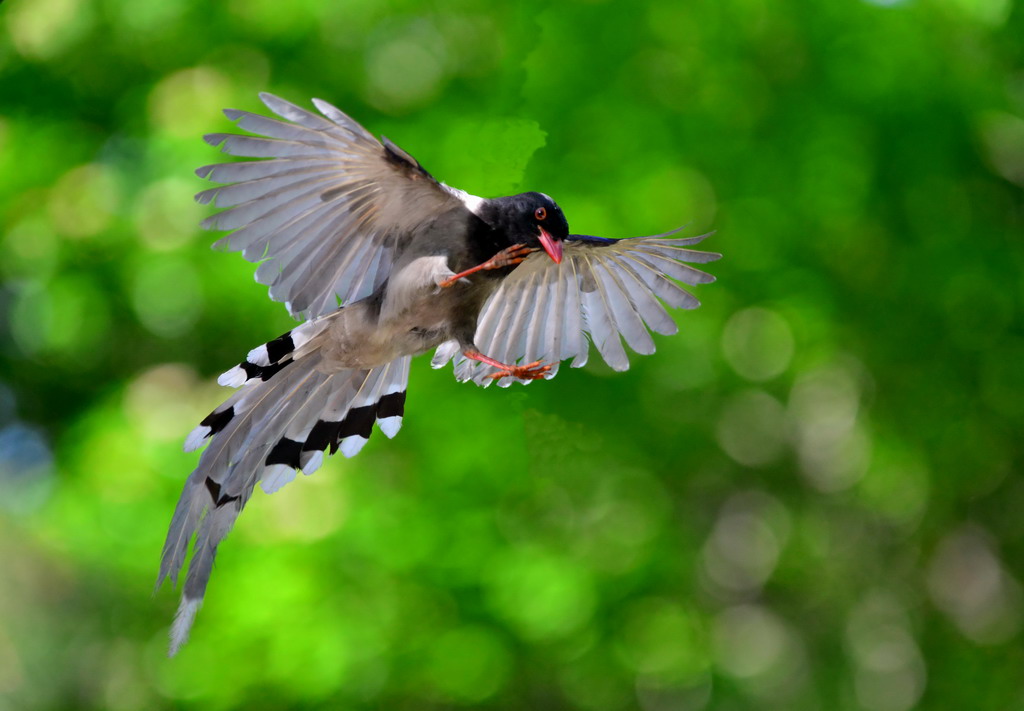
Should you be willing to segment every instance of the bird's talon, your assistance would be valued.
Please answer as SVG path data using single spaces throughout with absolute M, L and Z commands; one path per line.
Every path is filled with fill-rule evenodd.
M 542 378 L 551 371 L 551 365 L 541 365 L 541 361 L 535 361 L 533 363 L 505 368 L 487 376 L 495 380 L 499 380 L 505 377 L 512 377 L 525 380 L 534 380 Z
M 528 257 L 534 250 L 524 245 L 519 245 L 509 249 L 508 254 L 511 259 L 521 261 Z

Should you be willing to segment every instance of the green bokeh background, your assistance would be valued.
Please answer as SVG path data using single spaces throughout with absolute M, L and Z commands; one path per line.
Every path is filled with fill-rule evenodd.
M 7 0 L 0 16 L 0 709 L 425 709 L 453 707 L 662 711 L 713 709 L 1024 709 L 1024 435 L 1024 6 L 1012 0 L 675 0 L 542 3 L 199 0 Z M 211 252 L 191 195 L 205 186 L 191 170 L 220 158 L 199 136 L 231 128 L 219 108 L 258 109 L 261 89 L 304 103 L 318 95 L 400 144 L 442 180 L 481 195 L 540 189 L 558 199 L 575 231 L 615 237 L 655 233 L 684 223 L 724 257 L 698 311 L 678 314 L 681 332 L 620 375 L 597 363 L 527 387 L 481 390 L 415 362 L 404 430 L 393 442 L 377 435 L 356 459 L 337 459 L 271 497 L 257 492 L 222 551 L 190 644 L 174 660 L 164 657 L 175 592 L 151 593 L 163 535 L 182 482 L 198 455 L 181 453 L 181 439 L 224 395 L 214 377 L 292 323 L 238 255 Z

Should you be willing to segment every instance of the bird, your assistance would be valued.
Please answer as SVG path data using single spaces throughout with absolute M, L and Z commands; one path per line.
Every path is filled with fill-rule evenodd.
M 161 556 L 157 588 L 167 579 L 175 587 L 195 539 L 178 609 L 170 629 L 169 655 L 175 655 L 187 640 L 208 585 L 216 552 L 257 486 L 273 494 L 301 473 L 314 474 L 328 452 L 354 457 L 376 428 L 392 439 L 402 426 L 411 358 L 432 351 L 435 370 L 452 362 L 456 380 L 503 386 L 553 378 L 561 362 L 572 358 L 572 368 L 586 365 L 591 344 L 614 371 L 629 369 L 624 343 L 639 355 L 654 353 L 653 333 L 672 335 L 678 327 L 664 307 L 696 309 L 699 300 L 683 287 L 714 282 L 714 277 L 690 265 L 718 260 L 719 254 L 691 249 L 708 235 L 680 238 L 677 229 L 657 236 L 617 239 L 571 234 L 563 211 L 548 195 L 534 191 L 486 200 L 437 181 L 417 160 L 383 135 L 379 140 L 337 107 L 313 98 L 316 113 L 266 92 L 258 96 L 273 116 L 228 108 L 223 113 L 246 133 L 212 133 L 203 138 L 223 153 L 248 159 L 200 167 L 196 173 L 218 185 L 196 194 L 197 201 L 220 209 L 202 222 L 203 229 L 225 232 L 213 248 L 239 252 L 257 266 L 254 278 L 302 324 L 258 347 L 217 379 L 235 391 L 186 436 L 185 452 L 204 448 L 175 508 Z

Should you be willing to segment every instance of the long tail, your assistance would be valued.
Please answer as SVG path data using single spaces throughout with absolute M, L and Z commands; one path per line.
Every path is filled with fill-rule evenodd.
M 295 478 L 297 469 L 311 475 L 323 462 L 325 449 L 350 457 L 358 453 L 370 436 L 374 421 L 385 435 L 392 438 L 401 427 L 410 359 L 406 356 L 374 369 L 327 372 L 316 339 L 324 330 L 329 316 L 309 322 L 250 352 L 245 362 L 223 374 L 217 382 L 241 388 L 208 416 L 186 439 L 185 448 L 189 452 L 211 441 L 185 485 L 171 522 L 163 550 L 157 587 L 168 577 L 175 585 L 194 533 L 196 540 L 180 604 L 171 632 L 170 655 L 174 655 L 185 642 L 206 590 L 218 544 L 226 536 L 259 481 L 264 491 L 271 494 Z

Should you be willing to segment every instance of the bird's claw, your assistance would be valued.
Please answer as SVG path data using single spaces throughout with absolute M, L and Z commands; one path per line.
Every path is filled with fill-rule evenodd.
M 502 250 L 488 261 L 485 268 L 490 269 L 496 269 L 520 264 L 534 249 L 526 246 L 525 244 L 519 243 Z
M 512 377 L 525 380 L 534 380 L 542 378 L 551 370 L 551 364 L 543 365 L 541 361 L 536 361 L 528 364 L 512 366 L 500 370 L 488 376 L 493 379 L 498 380 L 505 377 Z
M 471 283 L 465 277 L 482 270 L 492 270 L 520 264 L 534 249 L 520 243 L 502 250 L 489 260 L 477 266 L 444 279 L 437 284 L 439 288 L 448 288 L 461 281 Z
M 507 257 L 518 262 L 520 262 L 532 253 L 535 249 L 527 246 L 524 244 L 520 243 L 512 246 L 503 251 L 507 253 Z

